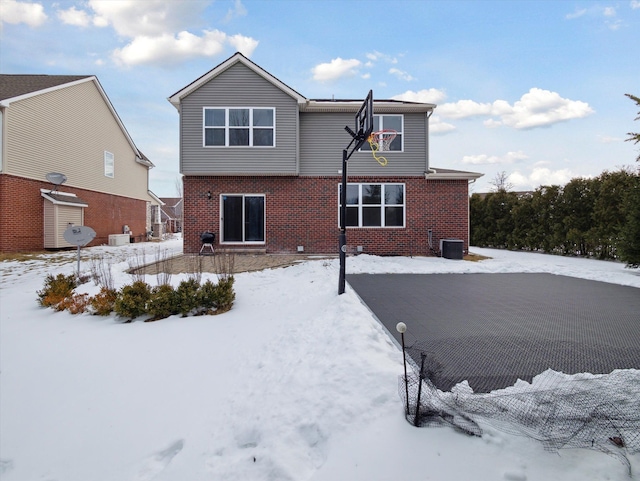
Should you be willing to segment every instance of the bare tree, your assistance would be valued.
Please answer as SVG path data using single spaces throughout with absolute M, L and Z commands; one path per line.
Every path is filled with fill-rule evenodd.
M 510 191 L 514 186 L 508 181 L 508 174 L 504 171 L 496 173 L 493 179 L 490 183 L 493 187 L 493 191 L 497 192 L 506 191 Z
M 180 176 L 175 178 L 175 186 L 177 197 L 182 198 L 183 196 L 183 180 L 182 176 Z

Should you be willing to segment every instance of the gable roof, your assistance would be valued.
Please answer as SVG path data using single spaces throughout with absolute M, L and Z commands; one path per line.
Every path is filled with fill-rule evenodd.
M 0 102 L 17 97 L 22 97 L 36 92 L 43 91 L 82 80 L 91 78 L 93 76 L 85 75 L 26 75 L 0 74 Z
M 155 166 L 138 148 L 137 148 L 98 80 L 95 75 L 49 75 L 27 74 L 0 74 L 0 107 L 9 107 L 11 103 L 60 89 L 87 82 L 93 82 L 98 90 L 131 147 L 136 152 L 136 162 L 151 168 Z
M 188 95 L 199 88 L 203 85 L 238 63 L 241 63 L 272 84 L 296 100 L 300 104 L 306 103 L 307 99 L 299 93 L 266 71 L 239 52 L 238 52 L 215 67 L 211 70 L 189 84 L 172 95 L 168 99 L 177 109 L 182 98 Z

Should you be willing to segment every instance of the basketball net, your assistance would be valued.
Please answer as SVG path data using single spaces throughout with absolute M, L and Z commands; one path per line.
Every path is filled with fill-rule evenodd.
M 397 133 L 395 130 L 387 129 L 374 132 L 369 136 L 368 140 L 374 159 L 382 166 L 386 166 L 388 162 L 384 156 L 378 155 L 378 152 L 389 151 L 391 143 L 395 138 Z

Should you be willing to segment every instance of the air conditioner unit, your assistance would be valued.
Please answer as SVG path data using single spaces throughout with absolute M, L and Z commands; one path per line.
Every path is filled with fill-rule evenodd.
M 108 240 L 109 246 L 120 246 L 125 245 L 130 243 L 130 235 L 128 234 L 112 234 L 108 236 Z
M 462 240 L 454 239 L 440 239 L 440 249 L 442 257 L 448 259 L 463 260 L 463 246 L 464 244 Z

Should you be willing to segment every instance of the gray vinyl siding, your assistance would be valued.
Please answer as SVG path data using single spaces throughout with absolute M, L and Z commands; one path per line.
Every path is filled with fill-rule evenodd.
M 223 72 L 181 100 L 180 113 L 180 172 L 187 175 L 232 174 L 257 174 L 296 175 L 298 171 L 298 106 L 296 100 L 242 64 L 238 63 Z M 203 147 L 203 107 L 268 107 L 275 108 L 275 147 Z
M 342 167 L 342 152 L 349 144 L 351 137 L 343 128 L 347 125 L 353 129 L 354 119 L 353 113 L 302 113 L 300 115 L 300 174 L 308 176 L 335 176 Z M 427 135 L 426 126 L 427 118 L 424 113 L 404 114 L 404 152 L 386 152 L 382 154 L 389 162 L 384 168 L 374 159 L 370 151 L 354 152 L 348 163 L 348 174 L 366 176 L 419 176 L 424 174 L 428 167 L 427 154 Z

